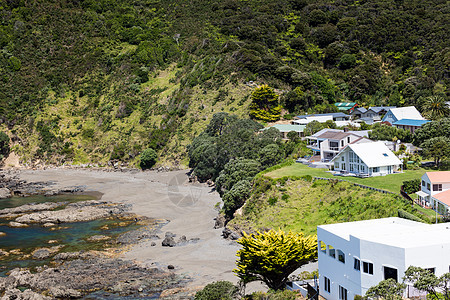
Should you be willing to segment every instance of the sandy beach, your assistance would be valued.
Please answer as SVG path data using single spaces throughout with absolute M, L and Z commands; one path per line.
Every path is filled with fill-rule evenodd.
M 236 253 L 238 245 L 222 238 L 221 233 L 222 229 L 214 229 L 214 219 L 217 215 L 217 210 L 213 207 L 221 201 L 219 195 L 205 184 L 190 184 L 185 171 L 159 172 L 154 171 L 110 172 L 82 169 L 72 169 L 58 168 L 43 170 L 20 170 L 20 178 L 29 181 L 53 181 L 58 188 L 77 186 L 84 186 L 86 191 L 97 191 L 103 193 L 102 200 L 132 204 L 132 212 L 152 218 L 169 220 L 168 224 L 161 229 L 161 240 L 155 241 L 157 246 L 151 246 L 151 241 L 144 241 L 133 247 L 123 257 L 167 269 L 168 264 L 175 266 L 175 272 L 188 275 L 193 279 L 187 286 L 201 286 L 216 280 L 227 280 L 236 283 L 238 279 L 231 271 L 235 266 Z M 161 242 L 166 232 L 171 232 L 176 235 L 175 241 L 184 234 L 188 239 L 199 238 L 198 242 L 176 247 L 162 247 Z

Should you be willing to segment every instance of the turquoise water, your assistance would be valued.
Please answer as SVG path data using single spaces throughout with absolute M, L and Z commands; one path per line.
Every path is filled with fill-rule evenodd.
M 59 224 L 61 229 L 54 230 L 37 225 L 38 224 L 23 228 L 12 228 L 5 225 L 11 220 L 0 219 L 0 232 L 6 233 L 6 236 L 0 237 L 0 249 L 9 251 L 13 249 L 19 249 L 25 254 L 32 252 L 35 248 L 48 247 L 59 245 L 65 245 L 59 252 L 71 252 L 85 250 L 92 250 L 101 249 L 109 241 L 91 242 L 84 240 L 90 236 L 99 234 L 113 237 L 130 230 L 138 228 L 140 225 L 133 224 L 126 226 L 118 226 L 119 220 L 114 219 L 108 220 L 97 220 L 86 222 L 67 223 Z M 0 208 L 14 207 L 30 203 L 45 202 L 55 202 L 64 201 L 73 202 L 93 199 L 93 196 L 79 195 L 62 195 L 51 197 L 35 197 L 4 199 L 0 201 Z M 21 260 L 20 255 L 10 255 L 0 260 L 0 276 L 5 276 L 6 272 L 16 267 L 33 267 L 49 263 L 45 260 L 35 260 L 31 259 Z M 57 243 L 48 244 L 48 240 L 57 240 Z M 101 229 L 103 225 L 108 225 L 108 229 Z

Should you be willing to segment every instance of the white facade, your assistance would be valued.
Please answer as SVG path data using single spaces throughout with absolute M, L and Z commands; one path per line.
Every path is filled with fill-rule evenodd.
M 327 121 L 333 121 L 333 116 L 331 115 L 327 115 L 323 116 L 311 116 L 296 120 L 292 121 L 293 124 L 305 125 L 313 121 L 316 121 L 320 123 L 323 123 Z
M 355 174 L 357 176 L 369 177 L 374 176 L 382 176 L 401 171 L 402 162 L 389 150 L 383 142 L 370 142 L 350 144 L 337 154 L 332 160 L 334 171 L 345 173 Z
M 439 172 L 426 172 L 421 178 L 421 192 L 423 193 L 418 192 L 419 197 L 419 201 L 423 201 L 425 204 L 430 206 L 436 210 L 441 213 L 446 213 L 448 209 L 443 208 L 449 205 L 443 202 L 439 207 L 438 203 L 439 201 L 435 198 L 433 196 L 449 190 L 450 190 L 450 171 L 443 171 Z
M 386 218 L 384 219 L 370 220 L 318 226 L 317 231 L 319 246 L 318 256 L 319 272 L 319 287 L 320 295 L 329 300 L 351 300 L 356 295 L 364 296 L 369 288 L 388 278 L 393 278 L 401 282 L 405 271 L 410 265 L 434 270 L 435 274 L 439 276 L 449 271 L 450 261 L 450 225 L 445 223 L 431 225 L 398 218 Z M 321 250 L 325 244 L 325 250 Z

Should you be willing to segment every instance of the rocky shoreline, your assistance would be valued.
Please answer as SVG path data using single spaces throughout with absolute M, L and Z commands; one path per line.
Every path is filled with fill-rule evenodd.
M 181 297 L 190 297 L 195 293 L 195 289 L 183 289 L 184 284 L 191 279 L 187 276 L 176 275 L 172 270 L 176 268 L 172 265 L 152 267 L 133 261 L 121 259 L 117 256 L 130 246 L 143 241 L 153 240 L 152 245 L 156 245 L 156 241 L 167 247 L 180 246 L 197 242 L 196 238 L 187 239 L 184 235 L 175 241 L 175 234 L 166 233 L 164 239 L 160 237 L 161 233 L 160 228 L 169 222 L 165 220 L 157 221 L 131 213 L 131 204 L 118 203 L 101 200 L 89 200 L 71 203 L 65 201 L 30 204 L 0 210 L 0 220 L 10 221 L 7 226 L 18 227 L 37 225 L 57 230 L 64 227 L 64 223 L 83 222 L 101 219 L 118 219 L 117 226 L 126 226 L 130 224 L 141 225 L 138 229 L 128 231 L 112 239 L 106 235 L 94 235 L 88 238 L 87 242 L 104 243 L 104 251 L 63 252 L 65 245 L 59 245 L 57 241 L 47 241 L 58 245 L 35 249 L 28 254 L 20 249 L 6 250 L 0 249 L 0 260 L 15 257 L 19 259 L 46 260 L 48 264 L 35 269 L 17 268 L 8 272 L 6 277 L 0 277 L 0 299 L 35 299 L 80 298 L 95 292 L 130 297 L 161 297 L 165 299 L 177 299 Z M 1 176 L 0 189 L 9 191 L 3 195 L 45 195 L 49 196 L 64 193 L 78 193 L 83 191 L 83 187 L 56 188 L 52 182 L 28 182 L 21 180 L 12 172 L 6 174 L 2 172 Z

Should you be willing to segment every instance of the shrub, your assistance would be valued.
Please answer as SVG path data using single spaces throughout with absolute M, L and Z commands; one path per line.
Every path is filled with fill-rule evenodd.
M 142 170 L 148 169 L 154 166 L 157 160 L 157 154 L 155 150 L 151 148 L 148 148 L 141 153 L 140 158 L 140 166 Z
M 10 150 L 10 148 L 9 144 L 10 140 L 7 134 L 3 132 L 0 132 L 0 159 L 1 159 L 9 154 Z
M 231 282 L 227 281 L 218 281 L 209 284 L 205 286 L 203 290 L 197 292 L 194 298 L 196 300 L 225 300 L 232 299 L 236 295 L 238 290 L 236 286 L 234 286 Z
M 405 181 L 403 181 L 403 189 L 406 193 L 411 194 L 416 192 L 420 190 L 421 179 L 418 178 L 416 179 Z

